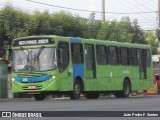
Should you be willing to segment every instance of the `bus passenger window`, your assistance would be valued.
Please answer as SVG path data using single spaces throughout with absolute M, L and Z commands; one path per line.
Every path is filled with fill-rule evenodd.
M 103 65 L 108 63 L 107 58 L 107 50 L 106 46 L 98 45 L 96 46 L 97 54 L 97 63 Z
M 130 58 L 129 53 L 129 49 L 124 47 L 121 47 L 120 50 L 120 59 L 121 65 L 130 65 Z
M 119 63 L 119 58 L 118 51 L 118 47 L 109 47 L 109 64 L 114 65 L 118 65 Z
M 68 67 L 69 61 L 69 44 L 66 42 L 59 42 L 58 47 L 58 63 L 59 71 L 62 72 Z
M 130 49 L 131 59 L 131 63 L 133 66 L 137 66 L 138 64 L 137 49 L 133 48 Z

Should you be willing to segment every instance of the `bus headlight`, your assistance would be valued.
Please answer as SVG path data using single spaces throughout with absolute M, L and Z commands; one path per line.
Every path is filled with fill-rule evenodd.
M 18 82 L 13 78 L 12 77 L 12 82 L 16 84 L 19 84 L 19 82 Z
M 57 77 L 54 75 L 51 77 L 54 79 Z
M 12 78 L 12 82 L 16 81 L 14 80 L 16 79 Z

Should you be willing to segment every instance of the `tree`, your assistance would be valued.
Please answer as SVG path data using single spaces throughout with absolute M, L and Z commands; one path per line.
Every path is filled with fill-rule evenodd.
M 29 33 L 28 32 L 26 26 L 28 19 L 29 21 L 28 14 L 23 12 L 20 10 L 15 9 L 11 6 L 10 5 L 6 5 L 1 11 L 0 9 L 0 44 L 3 45 L 3 42 L 6 41 L 5 43 L 11 44 L 11 41 L 15 38 L 25 36 Z
M 45 11 L 41 13 L 42 12 L 36 11 L 35 11 L 33 15 L 30 15 L 30 22 L 28 23 L 29 35 L 45 35 L 50 34 L 50 21 L 51 17 L 48 11 L 46 9 Z
M 134 43 L 139 43 L 146 44 L 147 43 L 145 39 L 145 34 L 143 30 L 141 30 L 140 26 L 138 24 L 137 20 L 134 20 L 133 25 L 132 31 L 133 35 L 133 38 L 131 42 Z
M 119 39 L 116 41 L 125 42 L 131 42 L 133 37 L 132 28 L 132 23 L 130 21 L 129 17 L 123 17 L 119 23 L 118 22 L 118 26 L 119 34 L 118 32 Z
M 122 18 L 120 22 L 119 22 L 115 20 L 110 22 L 105 22 L 102 26 L 101 30 L 99 30 L 99 33 L 97 37 L 99 39 L 104 39 L 113 41 L 126 42 L 131 42 L 132 40 L 133 33 L 132 35 L 131 30 L 132 28 L 131 23 L 128 17 L 125 18 Z
M 36 11 L 32 14 L 30 14 L 19 9 L 12 7 L 12 5 L 6 5 L 4 8 L 0 9 L 0 45 L 2 46 L 7 43 L 9 46 L 14 38 L 33 35 L 53 35 L 68 36 L 81 37 L 95 39 L 99 39 L 115 41 L 123 42 L 142 43 L 146 43 L 144 35 L 144 33 L 138 25 L 137 20 L 136 20 L 132 23 L 129 18 L 130 17 L 125 17 L 123 18 L 119 21 L 114 20 L 112 21 L 108 21 L 104 23 L 101 23 L 101 21 L 95 19 L 95 13 L 91 13 L 88 19 L 86 19 L 76 15 L 72 15 L 71 13 L 65 11 L 55 12 L 51 14 L 46 10 L 43 12 Z
M 159 42 L 156 37 L 156 35 L 152 32 L 147 32 L 145 35 L 145 37 L 148 43 L 148 45 L 151 45 L 152 50 L 152 54 L 155 54 L 155 56 L 158 52 Z
M 91 13 L 89 17 L 87 27 L 88 25 L 87 30 L 87 34 L 86 38 L 91 38 L 96 39 L 99 32 L 99 30 L 101 27 L 101 21 L 97 20 L 95 20 L 95 13 L 93 13 L 95 12 Z
M 81 36 L 82 38 L 83 34 L 83 26 L 80 21 L 79 18 L 79 16 L 73 16 L 73 15 L 69 13 L 64 11 L 59 11 L 61 12 L 53 13 L 53 16 L 51 24 L 52 27 L 55 28 L 55 34 L 58 30 L 58 34 L 57 32 L 58 35 L 67 36 L 79 36 L 79 37 Z

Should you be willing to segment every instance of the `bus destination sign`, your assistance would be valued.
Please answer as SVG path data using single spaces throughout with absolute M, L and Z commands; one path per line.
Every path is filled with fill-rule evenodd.
M 33 38 L 35 39 L 28 39 L 18 40 L 13 42 L 13 46 L 21 46 L 34 45 L 40 45 L 49 44 L 53 44 L 54 42 L 55 41 L 51 38 L 35 38 L 37 39 Z

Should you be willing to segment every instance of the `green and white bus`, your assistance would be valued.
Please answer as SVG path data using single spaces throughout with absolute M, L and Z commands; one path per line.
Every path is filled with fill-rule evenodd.
M 151 50 L 150 46 L 146 45 L 125 43 L 123 42 L 118 42 L 103 40 L 86 39 L 80 38 L 70 37 L 54 36 L 31 36 L 15 39 L 13 41 L 12 46 L 13 54 L 12 87 L 13 93 L 26 93 L 34 95 L 35 100 L 39 101 L 44 99 L 47 95 L 61 93 L 70 95 L 71 99 L 79 99 L 80 95 L 83 94 L 89 99 L 94 98 L 98 98 L 101 93 L 114 93 L 116 97 L 128 97 L 133 90 L 144 90 L 149 88 L 153 86 L 153 69 L 151 59 Z

